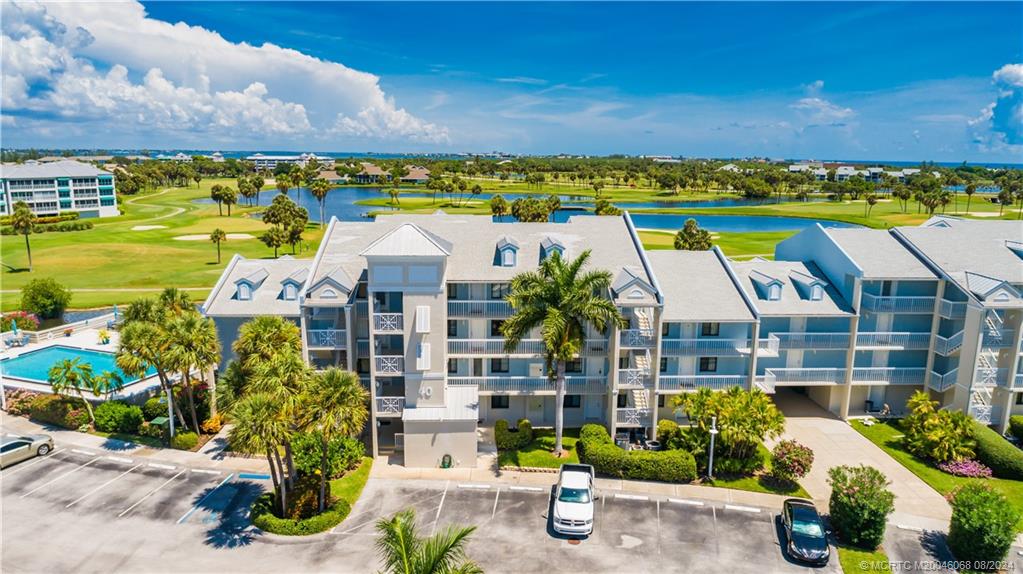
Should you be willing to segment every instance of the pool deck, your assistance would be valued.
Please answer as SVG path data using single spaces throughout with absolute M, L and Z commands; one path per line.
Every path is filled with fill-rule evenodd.
M 85 329 L 74 333 L 69 336 L 57 335 L 42 341 L 30 343 L 24 346 L 6 348 L 0 351 L 0 360 L 17 357 L 35 351 L 56 346 L 70 347 L 112 353 L 116 352 L 119 342 L 119 333 L 115 330 L 108 330 L 110 342 L 104 345 L 99 342 L 99 329 Z M 141 393 L 147 393 L 153 389 L 159 387 L 159 379 L 153 375 L 127 385 L 121 390 L 101 398 L 105 399 L 127 399 Z M 2 383 L 4 388 L 19 388 L 36 392 L 52 393 L 51 387 L 47 384 L 21 379 L 3 376 Z

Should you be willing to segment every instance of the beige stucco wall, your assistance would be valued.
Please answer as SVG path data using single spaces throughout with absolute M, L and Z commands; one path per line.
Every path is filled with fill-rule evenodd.
M 475 421 L 404 421 L 404 462 L 406 467 L 423 468 L 438 468 L 444 454 L 451 454 L 453 467 L 476 467 L 477 446 L 476 425 Z

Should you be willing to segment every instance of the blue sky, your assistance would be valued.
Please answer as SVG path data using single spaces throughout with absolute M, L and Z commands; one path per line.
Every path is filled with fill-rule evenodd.
M 147 3 L 113 13 L 99 3 L 86 8 L 43 6 L 19 3 L 5 6 L 4 50 L 23 47 L 30 26 L 73 61 L 26 80 L 23 93 L 4 85 L 4 129 L 6 141 L 39 146 L 63 137 L 77 145 L 297 149 L 328 151 L 505 151 L 525 153 L 608 153 L 960 161 L 1021 161 L 1023 150 L 1023 3 L 890 3 L 527 3 Z

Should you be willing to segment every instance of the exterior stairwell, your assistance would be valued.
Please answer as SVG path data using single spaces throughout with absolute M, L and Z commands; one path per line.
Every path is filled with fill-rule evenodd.
M 631 392 L 634 405 L 636 409 L 648 409 L 650 404 L 649 402 L 648 391 L 644 389 L 633 389 Z
M 640 329 L 645 331 L 652 332 L 652 323 L 650 319 L 644 311 L 640 310 L 636 310 L 635 314 L 637 319 L 637 324 Z
M 637 368 L 643 370 L 648 373 L 650 372 L 650 355 L 649 351 L 642 353 L 635 356 L 635 363 Z

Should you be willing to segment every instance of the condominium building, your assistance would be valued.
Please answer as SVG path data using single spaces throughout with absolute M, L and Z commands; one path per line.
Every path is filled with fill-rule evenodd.
M 322 165 L 329 166 L 333 166 L 335 159 L 310 153 L 305 153 L 298 155 L 266 155 L 261 153 L 257 153 L 244 158 L 248 161 L 253 162 L 255 170 L 274 170 L 278 165 L 285 164 L 296 165 L 302 167 L 306 166 L 310 161 L 315 160 Z
M 626 326 L 584 333 L 583 344 L 567 366 L 567 394 L 563 406 L 567 427 L 592 422 L 606 425 L 613 435 L 651 435 L 659 418 L 677 417 L 672 398 L 699 389 L 758 388 L 768 393 L 797 392 L 843 418 L 879 411 L 885 405 L 900 413 L 912 391 L 927 389 L 935 399 L 1003 429 L 1010 414 L 1023 411 L 1020 328 L 1023 305 L 1023 224 L 935 218 L 920 227 L 889 230 L 811 228 L 779 244 L 775 260 L 730 261 L 720 252 L 644 251 L 628 214 L 618 217 L 577 216 L 564 223 L 495 223 L 488 216 L 390 215 L 371 222 L 331 222 L 314 260 L 233 260 L 204 304 L 204 312 L 215 319 L 228 362 L 231 344 L 241 323 L 263 313 L 285 316 L 301 326 L 305 358 L 315 368 L 337 366 L 358 372 L 371 396 L 372 422 L 367 431 L 373 454 L 401 451 L 407 466 L 434 467 L 448 454 L 456 466 L 475 466 L 478 426 L 527 417 L 537 426 L 553 425 L 555 413 L 554 385 L 545 371 L 540 333 L 529 334 L 515 349 L 506 349 L 500 325 L 513 312 L 506 300 L 511 279 L 556 252 L 570 258 L 590 249 L 588 268 L 608 270 L 614 279 L 606 295 L 626 318 Z
M 37 216 L 50 216 L 73 211 L 79 213 L 81 218 L 119 216 L 115 188 L 115 178 L 112 173 L 99 169 L 90 164 L 72 160 L 64 160 L 45 163 L 30 161 L 20 164 L 0 163 L 0 215 L 9 215 L 17 202 L 24 201 Z

